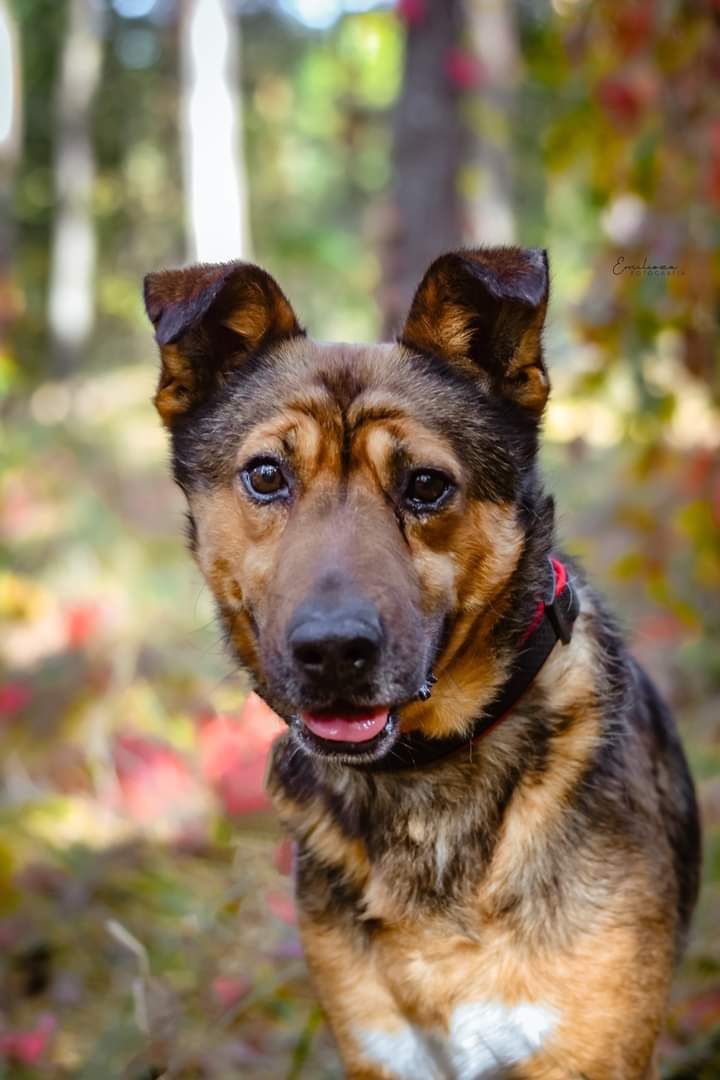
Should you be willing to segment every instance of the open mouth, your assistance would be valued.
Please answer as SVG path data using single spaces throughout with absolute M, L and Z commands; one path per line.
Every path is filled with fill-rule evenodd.
M 342 705 L 335 708 L 319 711 L 303 711 L 296 715 L 293 726 L 297 734 L 309 748 L 324 755 L 335 755 L 344 757 L 369 758 L 382 755 L 394 741 L 397 733 L 397 720 L 388 706 L 365 707 L 354 708 Z

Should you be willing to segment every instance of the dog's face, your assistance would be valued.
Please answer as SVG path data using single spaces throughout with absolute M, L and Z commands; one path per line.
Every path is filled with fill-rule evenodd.
M 472 699 L 479 658 L 465 671 L 463 657 L 470 635 L 477 646 L 493 622 L 523 547 L 523 500 L 534 471 L 538 421 L 549 389 L 540 344 L 548 287 L 545 253 L 509 248 L 451 254 L 436 260 L 422 280 L 398 343 L 374 346 L 315 343 L 304 336 L 290 305 L 272 278 L 257 267 L 240 263 L 152 273 L 146 281 L 146 302 L 161 350 L 162 371 L 155 403 L 172 436 L 176 477 L 188 497 L 193 552 L 218 604 L 230 643 L 267 702 L 289 722 L 293 734 L 312 752 L 356 761 L 377 759 L 389 751 L 401 729 L 424 727 L 429 734 L 449 733 L 467 720 L 462 701 Z M 433 710 L 421 701 L 434 665 L 439 681 Z M 483 677 L 493 682 L 492 657 L 488 656 Z

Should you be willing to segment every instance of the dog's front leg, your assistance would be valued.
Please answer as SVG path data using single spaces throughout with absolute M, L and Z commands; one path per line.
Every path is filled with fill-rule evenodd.
M 356 932 L 349 927 L 300 915 L 300 930 L 306 958 L 315 988 L 339 1048 L 348 1080 L 396 1080 L 407 1077 L 432 1080 L 437 1074 L 416 1031 L 401 1014 L 377 966 L 372 945 L 363 943 Z

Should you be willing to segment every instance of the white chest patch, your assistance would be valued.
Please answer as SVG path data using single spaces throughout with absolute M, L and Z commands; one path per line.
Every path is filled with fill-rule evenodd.
M 406 1024 L 392 1032 L 357 1028 L 356 1032 L 362 1052 L 372 1062 L 383 1066 L 400 1080 L 500 1080 L 505 1069 L 523 1062 L 539 1049 L 557 1024 L 559 1014 L 549 1006 L 525 1003 L 510 1007 L 499 1002 L 488 1001 L 462 1004 L 451 1015 L 448 1033 L 439 1029 L 427 1030 Z

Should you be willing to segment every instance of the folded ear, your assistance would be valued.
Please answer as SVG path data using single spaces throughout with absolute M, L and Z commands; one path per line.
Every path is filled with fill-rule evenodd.
M 441 256 L 429 267 L 417 290 L 400 341 L 413 350 L 439 356 L 484 378 L 489 392 L 505 397 L 538 415 L 542 412 L 549 392 L 549 382 L 542 355 L 542 335 L 549 290 L 547 254 L 543 250 L 506 247 L 462 251 Z
M 144 280 L 144 296 L 147 313 L 155 328 L 162 364 L 155 404 L 166 426 L 170 427 L 175 419 L 201 401 L 233 370 L 237 369 L 253 353 L 276 341 L 302 334 L 293 309 L 273 278 L 257 266 L 240 262 L 226 263 L 150 273 Z

